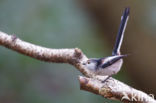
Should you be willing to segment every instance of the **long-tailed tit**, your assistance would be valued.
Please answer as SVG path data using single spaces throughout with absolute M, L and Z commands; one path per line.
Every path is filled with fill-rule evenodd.
M 129 8 L 125 8 L 125 9 L 121 18 L 121 21 L 118 33 L 116 40 L 116 41 L 112 54 L 112 56 L 110 56 L 102 58 L 92 58 L 87 61 L 88 62 L 83 63 L 88 69 L 96 75 L 108 76 L 104 81 L 104 82 L 110 77 L 115 74 L 119 72 L 121 67 L 123 63 L 123 59 L 122 58 L 128 55 L 121 55 L 120 52 L 121 45 L 122 43 L 125 30 L 129 16 Z

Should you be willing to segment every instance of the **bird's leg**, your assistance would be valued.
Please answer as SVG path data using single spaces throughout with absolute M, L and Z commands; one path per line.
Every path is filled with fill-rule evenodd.
M 113 76 L 111 75 L 109 76 L 104 80 L 101 82 L 104 83 L 111 77 Z

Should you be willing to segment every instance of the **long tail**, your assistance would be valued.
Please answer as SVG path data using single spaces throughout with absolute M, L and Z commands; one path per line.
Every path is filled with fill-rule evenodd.
M 112 55 L 119 55 L 120 54 L 120 50 L 124 35 L 125 30 L 127 23 L 127 22 L 129 18 L 129 8 L 125 8 L 125 9 L 121 18 L 121 21 L 118 33 L 116 40 L 116 42 L 113 50 Z

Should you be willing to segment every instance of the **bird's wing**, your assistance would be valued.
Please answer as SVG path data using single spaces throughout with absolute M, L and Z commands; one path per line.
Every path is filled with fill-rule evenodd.
M 127 55 L 118 55 L 114 56 L 107 57 L 107 59 L 103 60 L 106 62 L 102 62 L 104 63 L 100 66 L 103 68 L 107 68 L 106 67 L 110 66 L 119 60 L 125 57 L 127 57 Z
M 117 36 L 115 45 L 113 50 L 112 55 L 119 55 L 120 54 L 120 50 L 124 35 L 125 30 L 129 16 L 129 8 L 125 8 L 125 9 L 121 18 L 121 21 L 119 29 Z

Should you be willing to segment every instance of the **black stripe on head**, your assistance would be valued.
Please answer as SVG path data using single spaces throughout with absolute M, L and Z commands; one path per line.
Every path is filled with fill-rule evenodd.
M 101 58 L 102 59 L 98 59 L 97 62 L 97 67 L 102 64 L 103 59 Z

